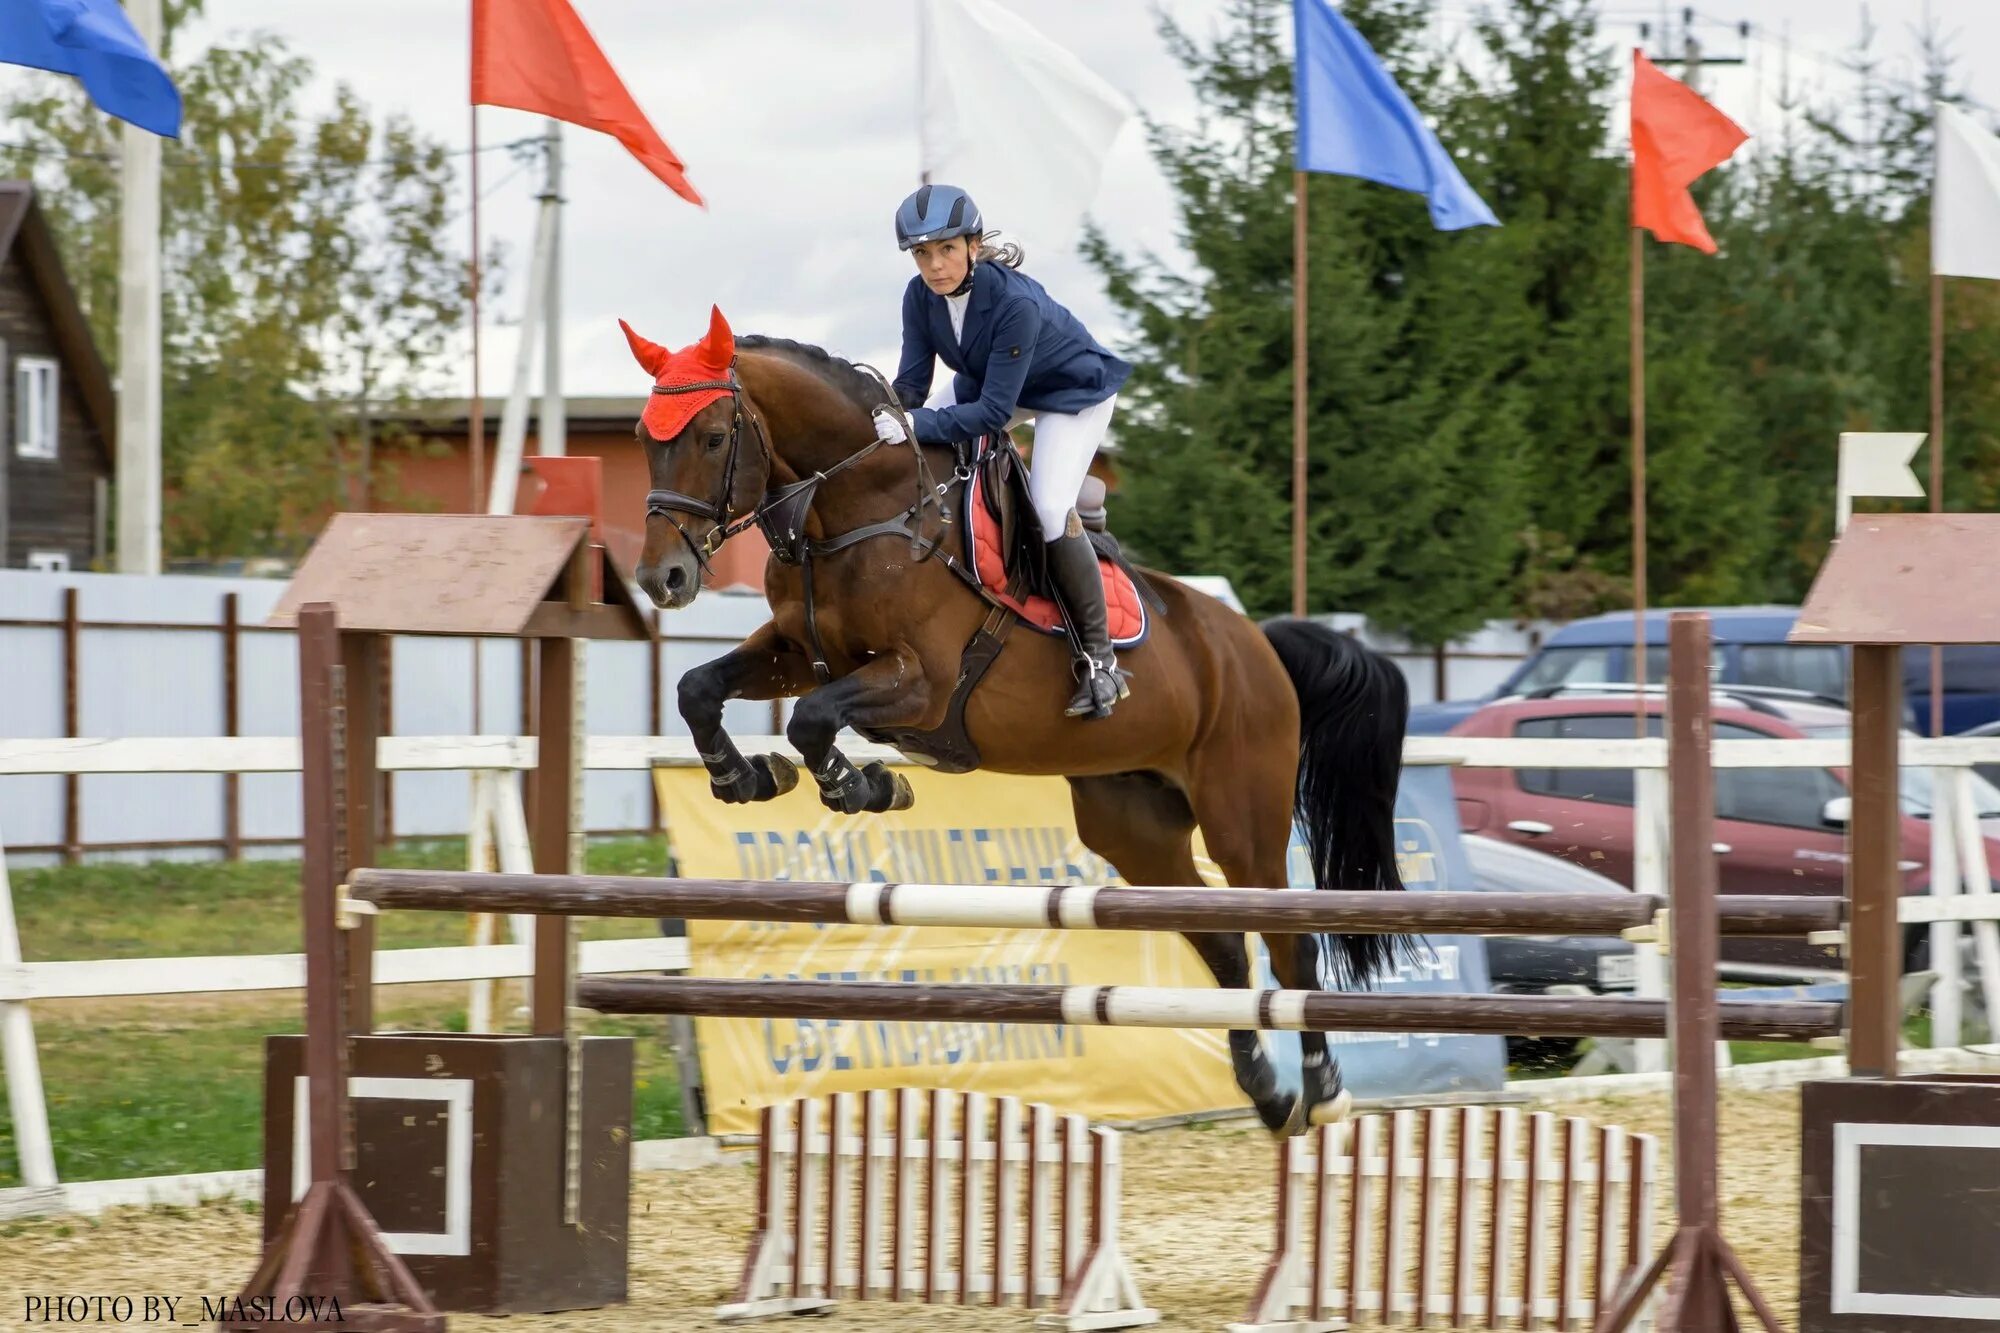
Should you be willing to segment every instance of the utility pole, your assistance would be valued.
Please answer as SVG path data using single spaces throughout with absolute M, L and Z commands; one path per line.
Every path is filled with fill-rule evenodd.
M 1702 69 L 1711 65 L 1743 65 L 1748 63 L 1747 52 L 1730 55 L 1713 55 L 1708 52 L 1695 30 L 1696 16 L 1691 6 L 1681 9 L 1678 34 L 1671 19 L 1664 16 L 1659 26 L 1659 48 L 1648 52 L 1648 59 L 1658 66 L 1679 65 L 1685 69 L 1683 82 L 1699 94 Z M 1638 25 L 1642 44 L 1651 45 L 1654 35 L 1652 22 Z M 1746 19 L 1734 25 L 1738 37 L 1747 43 L 1752 28 Z
M 121 255 L 119 290 L 119 366 L 116 423 L 116 570 L 121 573 L 156 574 L 161 572 L 161 283 L 160 256 L 161 142 L 158 135 L 127 122 L 122 128 L 120 199 Z M 127 0 L 126 9 L 138 35 L 156 55 L 163 41 L 162 0 Z
M 561 122 L 549 119 L 546 129 L 546 187 L 541 197 L 549 230 L 548 270 L 545 297 L 544 356 L 544 385 L 539 424 L 539 453 L 545 456 L 566 455 L 566 412 L 561 373 L 562 354 L 561 233 L 562 145 Z

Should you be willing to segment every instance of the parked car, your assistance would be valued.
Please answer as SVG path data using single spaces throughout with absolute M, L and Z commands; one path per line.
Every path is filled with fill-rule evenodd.
M 1790 643 L 1786 639 L 1797 617 L 1797 608 L 1780 606 L 1706 608 L 1712 624 L 1715 684 L 1789 691 L 1796 696 L 1842 706 L 1848 702 L 1849 654 L 1840 646 Z M 1630 611 L 1580 619 L 1555 632 L 1495 690 L 1478 699 L 1419 705 L 1412 709 L 1409 730 L 1414 734 L 1446 734 L 1486 703 L 1506 698 L 1531 698 L 1553 690 L 1633 682 L 1634 630 Z M 1943 650 L 1945 731 L 1953 734 L 2000 720 L 2000 647 L 1952 646 Z M 1904 650 L 1904 685 L 1909 725 L 1923 735 L 1930 732 L 1930 649 L 1916 646 Z M 1651 684 L 1665 680 L 1669 609 L 1646 613 L 1646 678 Z
M 1557 936 L 1493 936 L 1484 941 L 1493 991 L 1514 994 L 1541 994 L 1556 986 L 1582 986 L 1596 993 L 1630 992 L 1636 984 L 1635 946 L 1619 937 Z M 1489 837 L 1468 834 L 1460 839 L 1472 871 L 1473 891 L 1510 893 L 1547 892 L 1617 895 L 1631 890 L 1600 874 L 1531 848 Z M 1514 1065 L 1567 1066 L 1576 1057 L 1577 1039 L 1510 1036 L 1506 1043 L 1509 1061 Z
M 1636 983 L 1634 946 L 1620 937 L 1556 936 L 1496 936 L 1487 938 L 1488 971 L 1496 993 L 1539 994 L 1556 985 L 1581 985 L 1603 993 L 1629 991 Z M 1473 874 L 1473 891 L 1507 893 L 1629 894 L 1631 890 L 1606 876 L 1529 847 L 1491 837 L 1470 835 L 1460 838 Z
M 1849 797 L 1845 769 L 1720 768 L 1716 772 L 1716 839 L 1720 892 L 1742 894 L 1841 894 L 1844 884 Z M 1463 831 L 1532 847 L 1630 887 L 1634 877 L 1634 777 L 1630 769 L 1457 769 L 1453 777 Z M 1624 739 L 1634 735 L 1634 696 L 1572 690 L 1484 705 L 1453 730 L 1455 735 L 1529 738 Z M 1848 735 L 1847 711 L 1769 691 L 1719 690 L 1714 713 L 1716 739 L 1833 738 Z M 1906 894 L 1928 890 L 1930 773 L 1916 767 L 1904 769 L 1902 851 Z M 1723 940 L 1723 957 L 1729 961 L 1803 967 L 1834 966 L 1830 953 L 1790 939 Z M 2000 817 L 2000 788 L 1974 776 L 1974 798 L 1982 820 Z M 1650 735 L 1662 735 L 1663 698 L 1645 697 Z M 1906 958 L 1914 966 L 1923 959 L 1928 933 L 1913 926 Z M 1989 866 L 2000 876 L 2000 844 L 1987 837 Z

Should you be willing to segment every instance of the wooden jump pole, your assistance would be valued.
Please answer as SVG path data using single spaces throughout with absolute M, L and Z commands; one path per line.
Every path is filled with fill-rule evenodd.
M 350 895 L 383 909 L 516 913 L 607 918 L 670 918 L 829 924 L 1176 931 L 1224 929 L 1255 933 L 1616 934 L 1652 925 L 1666 900 L 1648 895 L 1520 894 L 1340 891 L 1001 885 L 988 886 L 733 880 L 664 880 L 651 877 L 364 869 L 349 877 Z M 1842 904 L 1838 899 L 1732 895 L 1716 909 L 1717 929 L 1725 936 L 1799 936 L 1842 926 Z
M 577 983 L 578 1004 L 600 1012 L 622 1014 L 936 1022 L 1005 1023 L 1198 1029 L 1350 1031 L 1636 1037 L 1667 1036 L 1671 1014 L 1667 1000 L 1546 996 L 1451 995 L 1107 986 L 1005 985 L 647 977 L 629 979 L 587 978 Z M 1834 1002 L 1747 1002 L 1729 1004 L 1708 1016 L 1725 1037 L 1746 1040 L 1809 1040 L 1841 1033 L 1844 1007 Z

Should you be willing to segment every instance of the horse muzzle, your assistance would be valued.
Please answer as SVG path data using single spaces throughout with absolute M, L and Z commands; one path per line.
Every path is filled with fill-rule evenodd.
M 682 609 L 694 600 L 701 587 L 700 569 L 692 554 L 685 551 L 666 556 L 653 564 L 643 565 L 635 571 L 635 580 L 658 608 L 668 610 Z

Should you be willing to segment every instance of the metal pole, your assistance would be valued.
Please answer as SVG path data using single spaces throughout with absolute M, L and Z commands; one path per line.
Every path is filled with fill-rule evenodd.
M 1630 372 L 1632 555 L 1634 611 L 1634 652 L 1633 671 L 1636 735 L 1646 735 L 1646 706 L 1644 692 L 1647 677 L 1645 612 L 1647 604 L 1646 479 L 1644 316 L 1644 267 L 1643 230 L 1635 225 L 1631 230 L 1630 269 Z
M 1929 458 L 1930 466 L 1930 509 L 1933 514 L 1943 512 L 1945 423 L 1944 400 L 1944 289 L 1942 276 L 1933 273 L 1930 284 L 1930 404 L 1931 430 Z M 1930 681 L 1931 734 L 1935 737 L 1943 736 L 1943 672 L 1941 647 L 1933 644 L 1930 648 Z
M 122 129 L 120 321 L 116 461 L 117 497 L 117 570 L 122 573 L 155 574 L 161 573 L 161 409 L 160 138 L 128 122 Z M 138 36 L 156 53 L 161 47 L 163 29 L 161 0 L 127 0 L 126 8 Z
M 1292 502 L 1293 506 L 1292 614 L 1303 617 L 1307 612 L 1307 365 L 1307 233 L 1308 205 L 1307 172 L 1295 170 L 1294 267 L 1294 382 Z
M 510 391 L 503 412 L 486 510 L 492 514 L 511 514 L 514 509 L 526 436 L 530 379 L 536 341 L 546 304 L 552 250 L 554 201 L 544 196 L 537 222 L 528 286 Z
M 470 179 L 471 258 L 470 271 L 471 284 L 470 303 L 472 353 L 471 399 L 468 405 L 468 449 L 470 465 L 470 500 L 467 512 L 478 513 L 483 511 L 485 493 L 483 400 L 480 369 L 481 325 L 481 268 L 479 210 L 479 159 L 478 108 L 476 104 L 470 108 L 471 136 Z M 477 712 L 475 708 L 475 731 L 477 727 Z M 475 676 L 475 699 L 477 695 L 477 681 Z
M 561 210 L 562 141 L 559 122 L 550 118 L 545 129 L 547 184 L 541 198 L 549 231 L 547 273 L 544 310 L 544 383 L 539 425 L 538 452 L 546 457 L 566 455 L 566 408 L 562 385 L 562 363 Z

